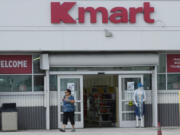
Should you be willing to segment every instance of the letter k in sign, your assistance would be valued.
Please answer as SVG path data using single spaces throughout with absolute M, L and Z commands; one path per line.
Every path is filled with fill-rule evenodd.
M 76 21 L 70 16 L 68 12 L 69 12 L 69 10 L 77 3 L 75 2 L 64 2 L 61 6 L 59 2 L 52 2 L 51 5 L 51 23 L 58 23 L 62 22 L 67 23 L 76 23 Z

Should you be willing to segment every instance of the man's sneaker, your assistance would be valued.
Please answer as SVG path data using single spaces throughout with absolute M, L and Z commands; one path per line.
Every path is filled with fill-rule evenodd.
M 65 129 L 60 128 L 59 131 L 64 132 L 65 132 Z
M 71 132 L 75 132 L 77 130 L 73 129 L 72 128 Z

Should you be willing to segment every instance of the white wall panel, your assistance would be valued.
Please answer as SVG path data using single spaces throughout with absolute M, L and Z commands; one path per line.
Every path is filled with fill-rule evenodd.
M 58 98 L 57 94 L 58 96 L 57 92 L 58 91 L 50 91 L 50 106 L 57 106 L 58 105 L 57 101 L 58 103 L 57 99 L 58 101 L 57 97 Z M 59 102 L 60 102 L 60 101 L 59 100 Z
M 172 91 L 174 90 L 170 91 L 162 91 L 162 90 L 158 92 L 158 104 L 178 104 L 180 101 L 179 100 L 178 91 Z
M 25 50 L 32 51 L 49 51 L 47 50 L 56 51 L 102 51 L 100 50 L 109 51 L 128 51 L 126 50 L 135 51 L 142 51 L 146 50 L 150 51 L 157 50 L 180 50 L 180 41 L 179 34 L 180 36 L 180 31 L 155 31 L 157 32 L 151 31 L 110 31 L 114 34 L 112 38 L 106 38 L 104 35 L 104 31 L 70 31 L 72 32 L 66 31 L 11 31 L 5 32 L 0 30 L 0 50 L 3 51 L 27 51 Z
M 149 24 L 145 23 L 143 19 L 143 15 L 137 15 L 137 23 L 133 24 L 113 24 L 111 23 L 103 25 L 100 20 L 102 19 L 99 13 L 98 16 L 98 20 L 97 24 L 89 24 L 89 15 L 86 16 L 86 24 L 51 24 L 50 7 L 51 1 L 63 1 L 61 0 L 0 0 L 0 49 L 2 51 L 137 51 L 172 50 L 180 50 L 180 37 L 179 39 L 180 32 L 180 18 L 178 13 L 180 12 L 180 1 L 172 0 L 167 1 L 159 0 L 155 0 L 149 1 L 155 9 L 155 13 L 152 14 L 152 16 L 155 20 L 155 24 Z M 77 18 L 77 7 L 82 6 L 86 7 L 89 6 L 95 7 L 104 6 L 109 10 L 113 7 L 118 6 L 122 6 L 127 8 L 132 7 L 136 7 L 143 6 L 144 1 L 140 1 L 102 0 L 77 0 L 77 5 L 69 12 L 75 18 Z M 113 36 L 109 38 L 105 37 L 105 29 L 109 30 L 113 35 Z M 65 0 L 68 1 L 76 1 L 76 0 Z
M 36 94 L 38 93 L 34 94 L 36 93 L 32 94 L 28 94 L 14 93 L 8 93 L 4 94 L 0 93 L 0 105 L 1 107 L 3 103 L 16 103 L 16 106 L 19 107 L 31 107 L 40 106 L 44 106 L 44 94 Z
M 17 105 L 17 107 L 31 107 L 40 106 L 44 106 L 44 101 L 43 103 L 44 98 L 43 94 L 26 94 L 10 93 L 2 94 L 1 92 L 0 99 L 0 107 L 1 107 L 3 103 L 16 103 Z M 178 96 L 178 92 L 176 91 L 162 91 L 158 92 L 158 104 L 178 104 L 179 102 Z M 50 105 L 53 106 L 57 106 L 57 91 L 51 91 L 50 94 Z M 151 104 L 151 91 L 147 90 L 149 91 L 146 91 L 147 101 L 146 99 L 146 104 Z

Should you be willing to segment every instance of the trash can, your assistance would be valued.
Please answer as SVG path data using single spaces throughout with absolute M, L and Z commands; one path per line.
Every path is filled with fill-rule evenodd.
M 17 116 L 18 116 L 17 114 L 16 103 L 4 103 L 3 105 L 2 103 L 1 114 L 1 118 L 2 116 L 1 121 L 2 131 L 16 131 L 18 129 L 17 124 L 18 124 L 17 119 L 18 119 Z

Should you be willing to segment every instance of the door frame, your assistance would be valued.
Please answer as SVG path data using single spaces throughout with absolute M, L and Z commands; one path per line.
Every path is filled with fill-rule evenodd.
M 157 66 L 154 66 L 154 70 L 146 71 L 50 71 L 49 74 L 52 75 L 62 76 L 66 75 L 65 76 L 69 75 L 73 76 L 71 75 L 86 75 L 90 74 L 88 75 L 94 75 L 92 74 L 96 75 L 100 73 L 109 74 L 126 75 L 131 75 L 152 74 L 152 99 L 154 99 L 154 101 L 152 101 L 152 107 L 153 115 L 152 117 L 153 121 L 152 126 L 157 127 L 158 119 L 157 101 Z M 84 118 L 83 121 L 84 123 Z M 58 126 L 59 128 L 59 123 Z
M 123 121 L 122 118 L 122 113 L 123 115 L 122 110 L 122 101 L 123 103 L 122 98 L 122 79 L 125 78 L 140 78 L 141 80 L 142 85 L 143 83 L 143 73 L 142 75 L 136 74 L 138 75 L 134 74 L 135 75 L 128 74 L 130 75 L 119 75 L 118 78 L 118 82 L 119 96 L 118 94 L 119 98 L 119 123 L 120 127 L 136 127 L 136 121 L 135 120 L 133 121 Z
M 81 114 L 81 120 L 80 122 L 76 122 L 75 120 L 75 127 L 78 128 L 83 128 L 84 126 L 84 116 L 83 101 L 83 75 L 57 75 L 58 90 L 57 91 L 57 102 L 58 108 L 57 106 L 58 110 L 58 128 L 61 128 L 62 126 L 61 118 L 61 114 L 64 114 L 61 111 L 61 105 L 60 107 L 61 103 L 60 105 L 61 100 L 60 97 L 61 97 L 60 86 L 60 79 L 65 78 L 76 78 L 80 79 L 80 100 L 75 100 L 76 103 L 77 101 L 81 103 L 80 106 L 80 112 L 75 112 L 75 114 Z M 68 123 L 67 128 L 71 128 L 70 123 L 69 125 Z

